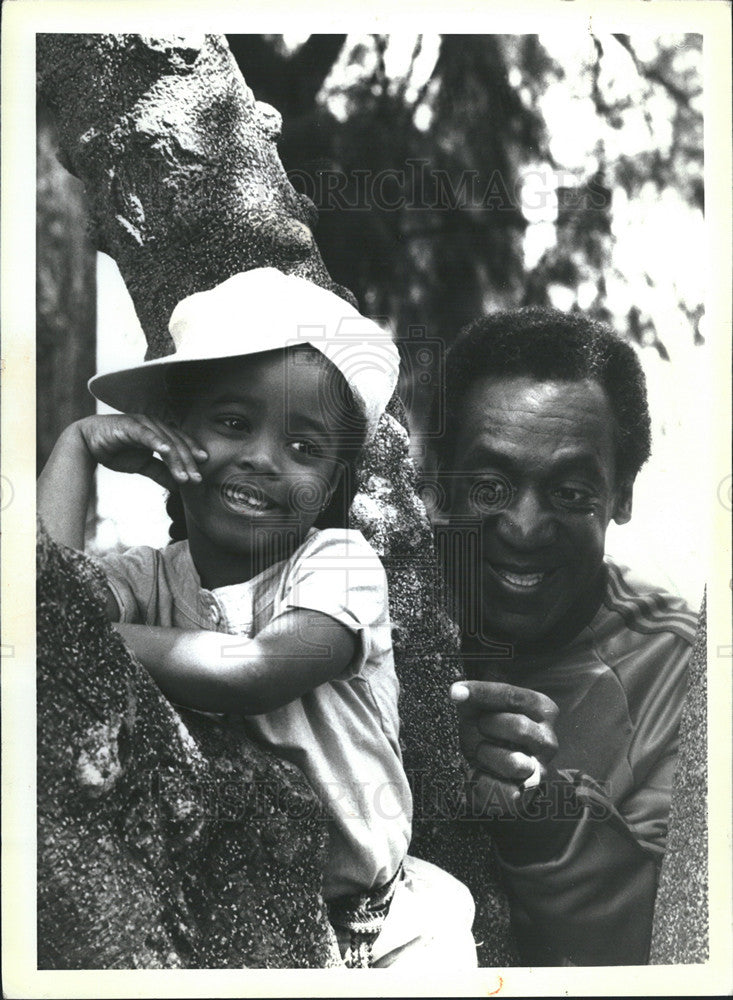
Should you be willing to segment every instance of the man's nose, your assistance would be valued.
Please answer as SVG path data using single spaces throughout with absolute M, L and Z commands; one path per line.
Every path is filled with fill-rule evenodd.
M 553 543 L 556 539 L 556 524 L 553 512 L 546 507 L 542 497 L 533 490 L 523 490 L 516 493 L 511 504 L 497 517 L 496 532 L 505 543 L 517 549 L 533 550 Z

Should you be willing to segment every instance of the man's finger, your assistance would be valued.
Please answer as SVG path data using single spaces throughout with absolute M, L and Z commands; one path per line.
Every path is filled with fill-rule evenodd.
M 531 689 L 500 682 L 467 680 L 452 684 L 449 695 L 463 718 L 485 712 L 506 712 L 520 714 L 538 722 L 548 721 L 554 723 L 559 711 L 554 701 L 545 695 Z
M 521 790 L 519 786 L 512 782 L 501 780 L 485 774 L 472 768 L 466 786 L 466 800 L 472 817 L 499 818 L 515 815 L 521 796 Z
M 547 763 L 557 752 L 557 740 L 552 726 L 546 722 L 537 722 L 523 715 L 512 713 L 486 713 L 476 718 L 472 726 L 485 741 L 537 756 Z
M 518 784 L 534 773 L 535 765 L 533 757 L 518 751 L 513 751 L 484 742 L 477 746 L 473 756 L 473 763 L 479 768 L 499 778 Z

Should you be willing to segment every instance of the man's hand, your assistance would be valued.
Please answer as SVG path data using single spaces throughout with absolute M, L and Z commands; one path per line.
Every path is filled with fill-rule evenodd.
M 459 736 L 462 751 L 471 768 L 469 792 L 474 814 L 483 814 L 496 818 L 515 814 L 525 781 L 535 772 L 535 758 L 539 763 L 541 780 L 547 775 L 547 766 L 557 751 L 557 741 L 553 726 L 558 714 L 558 707 L 551 699 L 536 691 L 504 683 L 474 680 L 458 682 L 451 687 L 450 695 L 459 712 Z

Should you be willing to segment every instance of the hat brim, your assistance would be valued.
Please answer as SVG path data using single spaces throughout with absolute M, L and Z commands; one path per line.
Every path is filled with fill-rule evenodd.
M 151 415 L 163 415 L 168 413 L 169 401 L 166 386 L 166 375 L 171 369 L 192 363 L 199 364 L 243 356 L 244 351 L 215 354 L 208 350 L 204 356 L 188 356 L 170 355 L 143 362 L 138 365 L 93 376 L 87 383 L 89 392 L 102 402 L 121 412 Z
M 171 417 L 164 376 L 175 366 L 224 360 L 309 344 L 331 362 L 345 379 L 366 421 L 367 437 L 371 437 L 397 382 L 400 354 L 388 333 L 335 294 L 301 277 L 287 275 L 274 268 L 261 268 L 235 274 L 212 289 L 192 294 L 177 304 L 168 325 L 176 353 L 95 376 L 87 382 L 92 395 L 121 412 Z

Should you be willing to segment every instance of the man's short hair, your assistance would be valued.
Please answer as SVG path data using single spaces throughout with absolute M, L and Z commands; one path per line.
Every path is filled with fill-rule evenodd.
M 529 307 L 521 309 L 496 313 L 480 318 L 465 328 L 447 353 L 444 400 L 445 432 L 437 444 L 441 465 L 450 465 L 463 401 L 469 388 L 477 379 L 489 376 L 529 376 L 539 381 L 556 380 L 563 381 L 596 380 L 605 390 L 615 417 L 615 434 L 617 477 L 633 480 L 650 454 L 651 434 L 645 375 L 633 347 L 610 330 L 579 312 L 565 313 L 549 308 Z

